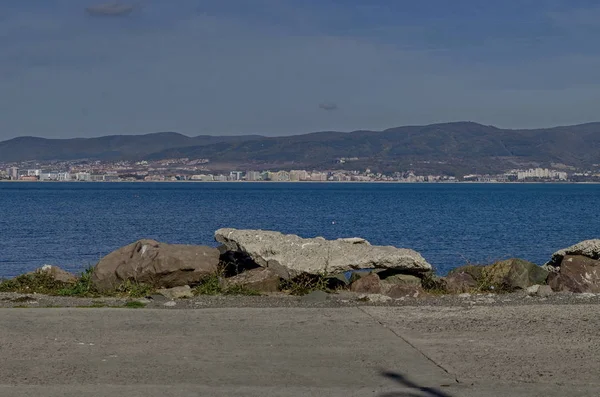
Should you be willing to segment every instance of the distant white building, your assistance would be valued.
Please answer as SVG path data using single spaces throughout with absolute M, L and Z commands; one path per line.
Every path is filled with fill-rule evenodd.
M 76 180 L 79 181 L 91 181 L 91 174 L 87 172 L 80 172 L 76 174 Z
M 245 177 L 246 181 L 257 181 L 261 180 L 261 176 L 260 172 L 254 171 L 247 171 Z
M 566 172 L 563 172 L 546 169 L 539 168 L 531 169 L 524 171 L 517 171 L 517 180 L 534 179 L 552 179 L 565 180 L 569 177 Z
M 7 174 L 9 179 L 13 180 L 17 180 L 19 177 L 19 168 L 15 167 L 8 167 L 6 171 Z

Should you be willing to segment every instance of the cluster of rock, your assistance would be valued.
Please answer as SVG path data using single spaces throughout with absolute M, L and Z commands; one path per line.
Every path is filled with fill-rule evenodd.
M 215 231 L 215 240 L 221 244 L 218 248 L 190 245 L 166 244 L 151 240 L 141 240 L 121 248 L 107 255 L 95 266 L 91 279 L 98 292 L 113 291 L 126 281 L 151 285 L 170 298 L 191 297 L 193 287 L 203 283 L 207 278 L 218 274 L 220 282 L 225 286 L 240 286 L 260 292 L 275 292 L 281 290 L 282 282 L 304 277 L 326 277 L 331 285 L 345 287 L 358 294 L 381 295 L 392 298 L 408 296 L 416 297 L 432 290 L 443 293 L 462 293 L 474 291 L 504 291 L 527 290 L 529 294 L 541 296 L 560 291 L 600 293 L 600 240 L 588 240 L 556 252 L 545 266 L 540 266 L 521 259 L 509 259 L 486 266 L 468 265 L 453 270 L 445 278 L 433 275 L 432 266 L 416 251 L 388 246 L 375 246 L 360 238 L 329 240 L 322 238 L 304 238 L 272 231 L 254 230 L 242 230 L 226 228 Z M 44 267 L 42 271 L 54 274 L 65 281 L 73 281 L 72 276 L 56 267 Z
M 241 286 L 261 292 L 277 292 L 283 280 L 291 280 L 306 275 L 318 277 L 327 274 L 333 283 L 349 284 L 353 272 L 357 273 L 352 288 L 358 291 L 398 295 L 404 292 L 414 293 L 421 282 L 418 276 L 432 271 L 431 265 L 416 251 L 388 246 L 374 246 L 364 239 L 356 238 L 329 240 L 322 238 L 304 238 L 272 231 L 254 230 L 220 229 L 215 232 L 215 240 L 222 245 L 218 248 L 201 246 L 166 244 L 151 240 L 141 240 L 110 253 L 97 264 L 92 275 L 92 282 L 100 292 L 112 291 L 126 281 L 148 284 L 164 289 L 186 286 L 194 287 L 210 276 L 219 273 L 225 286 Z M 360 286 L 376 279 L 382 282 L 380 288 Z M 377 273 L 369 274 L 362 271 L 368 268 Z M 379 275 L 385 276 L 383 282 Z
M 550 291 L 557 292 L 590 293 L 600 293 L 600 239 L 583 241 L 570 247 L 560 250 L 553 254 L 551 260 L 541 267 L 527 261 L 516 259 L 498 262 L 489 266 L 463 266 L 452 271 L 444 280 L 448 292 L 465 292 L 475 287 L 490 289 L 499 288 L 507 291 L 522 290 L 527 290 L 536 295 L 546 294 Z M 535 287 L 540 285 L 545 287 Z

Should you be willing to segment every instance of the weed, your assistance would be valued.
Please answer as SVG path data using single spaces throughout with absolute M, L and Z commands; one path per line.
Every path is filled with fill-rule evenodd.
M 90 267 L 83 271 L 76 283 L 67 285 L 66 287 L 59 290 L 56 294 L 60 296 L 66 296 L 95 297 L 100 295 L 94 286 L 91 280 L 93 272 L 93 267 Z
M 154 288 L 146 284 L 142 284 L 128 280 L 118 286 L 116 290 L 117 295 L 125 296 L 133 298 L 141 298 L 150 295 L 154 290 Z
M 194 295 L 218 295 L 224 292 L 221 283 L 221 279 L 219 273 L 215 273 L 203 279 L 198 286 L 193 289 Z
M 229 295 L 238 295 L 255 296 L 259 296 L 262 294 L 258 291 L 254 290 L 242 285 L 232 285 L 230 286 L 225 289 L 224 294 Z
M 440 295 L 447 294 L 447 290 L 445 280 L 435 275 L 435 271 L 431 271 L 423 274 L 421 278 L 421 284 L 424 290 L 431 294 Z
M 24 274 L 12 279 L 2 281 L 0 284 L 0 292 L 34 293 L 45 294 L 54 294 L 61 289 L 65 288 L 69 284 L 55 280 L 52 276 L 44 272 L 34 272 L 32 273 Z
M 283 280 L 280 286 L 280 290 L 287 292 L 292 295 L 305 295 L 311 292 L 319 290 L 327 292 L 331 292 L 328 286 L 328 277 L 325 275 L 312 275 L 305 273 L 288 280 Z
M 138 301 L 128 301 L 130 302 L 125 303 L 124 307 L 136 309 L 143 308 L 147 305 L 143 303 Z

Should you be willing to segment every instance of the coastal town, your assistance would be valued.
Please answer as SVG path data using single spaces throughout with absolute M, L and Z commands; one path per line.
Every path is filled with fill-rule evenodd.
M 388 174 L 379 173 L 369 169 L 359 170 L 334 169 L 326 170 L 216 170 L 212 169 L 208 159 L 177 158 L 154 161 L 87 161 L 83 160 L 42 162 L 31 161 L 19 163 L 0 163 L 0 181 L 61 182 L 175 182 L 179 181 L 202 182 L 382 182 L 413 183 L 445 183 L 468 182 L 491 183 L 528 182 L 600 182 L 600 164 L 589 170 L 581 170 L 563 165 L 557 165 L 552 168 L 511 169 L 499 174 L 435 175 L 422 175 L 412 170 L 401 170 Z

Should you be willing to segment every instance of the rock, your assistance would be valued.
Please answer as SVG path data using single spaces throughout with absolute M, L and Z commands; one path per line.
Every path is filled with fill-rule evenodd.
M 158 289 L 156 292 L 164 297 L 172 300 L 177 299 L 188 298 L 192 298 L 194 295 L 190 286 L 186 285 L 185 286 L 181 286 L 169 288 Z
M 592 259 L 586 256 L 576 255 L 566 255 L 561 260 L 559 273 L 551 273 L 548 279 L 548 283 L 554 291 L 568 291 L 576 293 L 600 293 L 600 260 Z
M 471 294 L 469 293 L 462 293 L 458 295 L 458 297 L 463 299 L 470 298 L 471 296 Z
M 164 296 L 160 294 L 156 293 L 149 296 L 147 298 L 155 302 L 163 302 L 167 300 L 168 299 Z
M 575 295 L 575 296 L 580 299 L 590 299 L 595 297 L 596 295 L 597 294 L 586 292 Z
M 402 249 L 389 246 L 372 246 L 367 240 L 356 238 L 332 240 L 327 240 L 323 238 L 311 238 L 305 239 L 295 235 L 285 235 L 280 232 L 256 230 L 240 230 L 228 228 L 215 231 L 215 240 L 226 246 L 227 250 L 244 253 L 257 264 L 262 267 L 270 268 L 286 280 L 304 273 L 316 275 L 327 274 L 335 274 L 353 270 L 378 268 L 387 269 L 395 269 L 399 271 L 420 272 L 431 270 L 431 266 L 418 252 L 408 249 Z
M 77 282 L 77 277 L 71 273 L 64 270 L 59 267 L 50 265 L 45 265 L 33 272 L 38 273 L 44 273 L 52 277 L 54 280 L 65 283 L 72 284 Z
M 540 297 L 545 298 L 553 294 L 552 288 L 548 285 L 537 285 L 537 284 L 527 288 L 527 294 L 530 296 L 536 296 Z
M 175 307 L 177 303 L 174 301 L 169 301 L 165 303 L 164 302 L 163 306 L 170 307 Z
M 278 292 L 281 279 L 279 276 L 269 268 L 257 268 L 246 271 L 236 276 L 226 279 L 226 286 L 230 286 L 234 285 L 238 286 L 242 286 L 255 291 L 264 292 Z
M 421 286 L 404 284 L 390 284 L 382 282 L 382 294 L 390 297 L 395 299 L 405 297 L 417 297 L 425 294 Z
M 408 286 L 421 287 L 421 278 L 412 275 L 402 274 L 396 274 L 391 276 L 390 276 L 383 279 L 382 282 L 388 284 Z M 381 278 L 381 274 L 377 274 L 380 276 Z
M 381 280 L 381 293 L 392 298 L 398 298 L 410 296 L 415 297 L 423 294 L 423 290 L 420 278 L 411 275 L 401 274 L 396 274 Z
M 322 302 L 326 301 L 329 297 L 329 295 L 326 291 L 316 290 L 304 295 L 300 298 L 302 301 L 315 303 L 316 302 Z
M 600 239 L 594 239 L 590 240 L 586 240 L 578 243 L 567 248 L 562 249 L 558 251 L 553 254 L 551 260 L 545 265 L 556 267 L 560 267 L 562 261 L 565 256 L 583 256 L 588 258 L 597 260 L 600 259 Z
M 452 270 L 448 273 L 448 276 L 459 273 L 465 273 L 471 276 L 476 281 L 481 279 L 483 274 L 483 271 L 485 267 L 481 265 L 465 265 L 459 267 Z
M 456 272 L 448 275 L 445 279 L 445 288 L 447 292 L 452 293 L 458 293 L 458 294 L 470 291 L 477 288 L 478 284 L 471 274 L 464 272 Z
M 382 291 L 382 284 L 380 279 L 378 275 L 374 273 L 359 278 L 351 284 L 350 289 L 352 292 L 370 294 L 380 294 Z
M 484 267 L 482 276 L 490 285 L 510 290 L 521 289 L 525 289 L 530 286 L 537 284 L 544 284 L 548 276 L 548 272 L 536 264 L 520 259 L 510 259 L 495 263 L 489 266 Z
M 392 301 L 391 297 L 379 294 L 362 294 L 364 295 L 360 295 L 358 299 L 362 301 L 365 301 L 375 303 L 384 303 Z
M 141 240 L 121 248 L 107 255 L 95 266 L 92 276 L 92 283 L 101 292 L 113 290 L 127 280 L 164 288 L 197 284 L 203 279 L 216 272 L 219 264 L 219 253 L 217 249 L 204 246 L 183 245 L 159 243 L 153 240 Z
M 141 303 L 146 304 L 152 303 L 152 300 L 151 300 L 147 298 L 141 298 L 134 301 Z

